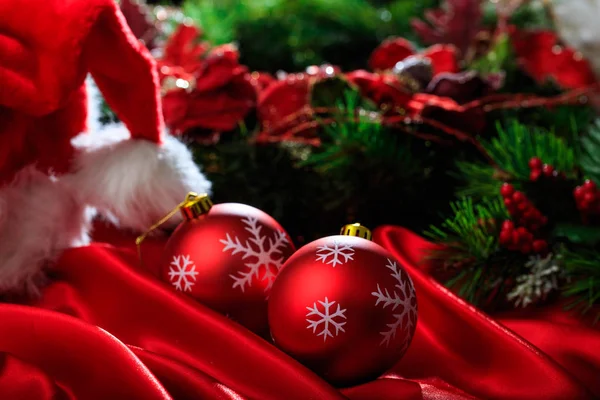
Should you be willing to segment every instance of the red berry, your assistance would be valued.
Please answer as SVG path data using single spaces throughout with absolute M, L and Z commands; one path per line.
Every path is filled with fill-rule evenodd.
M 523 217 L 526 220 L 531 221 L 535 221 L 537 218 L 536 214 L 535 209 L 530 208 L 524 212 Z
M 587 192 L 591 192 L 595 191 L 596 187 L 596 185 L 593 181 L 589 180 L 586 180 L 583 185 L 584 190 Z
M 545 216 L 541 216 L 540 221 L 541 225 L 543 226 L 547 224 L 548 222 L 548 218 Z
M 517 204 L 517 209 L 523 212 L 529 209 L 530 209 L 531 206 L 528 203 L 524 202 L 520 202 L 518 203 Z
M 527 254 L 531 253 L 532 247 L 532 245 L 528 243 L 526 243 L 522 245 L 520 249 L 523 254 Z
M 534 253 L 542 253 L 546 251 L 547 249 L 547 242 L 544 240 L 535 240 L 532 245 Z
M 588 192 L 589 193 L 585 193 L 582 200 L 581 200 L 582 202 L 593 203 L 596 198 L 597 197 L 593 194 Z
M 512 231 L 512 236 L 511 240 L 512 244 L 517 245 L 520 243 L 520 236 L 518 232 L 516 231 Z
M 532 170 L 530 173 L 530 180 L 532 181 L 536 181 L 540 178 L 541 174 L 541 171 L 539 170 Z
M 543 164 L 542 160 L 541 159 L 537 157 L 534 157 L 529 160 L 529 165 L 530 169 L 535 170 L 539 170 L 542 168 Z
M 512 238 L 512 231 L 505 230 L 500 233 L 499 240 L 502 245 L 506 245 L 510 243 Z
M 585 198 L 581 200 L 578 205 L 580 210 L 586 211 L 586 212 L 590 210 L 591 206 L 592 205 L 590 201 L 587 201 Z
M 554 168 L 550 165 L 546 164 L 544 164 L 542 170 L 543 174 L 547 177 L 551 177 L 555 171 L 554 172 Z
M 529 225 L 529 229 L 532 231 L 536 231 L 539 230 L 540 227 L 539 224 L 535 223 L 533 223 Z
M 502 231 L 512 231 L 514 228 L 514 223 L 510 220 L 505 220 L 503 223 L 502 227 Z
M 518 235 L 520 240 L 526 240 L 528 232 L 525 227 L 518 227 L 516 230 L 516 231 Z
M 521 203 L 525 201 L 526 199 L 525 195 L 522 192 L 518 191 L 517 191 L 512 194 L 512 199 L 517 203 Z
M 514 188 L 511 184 L 507 183 L 504 183 L 501 188 L 501 195 L 506 198 L 510 197 L 514 192 Z
M 574 195 L 575 197 L 578 201 L 582 199 L 585 193 L 585 189 L 581 186 L 577 186 L 574 191 Z

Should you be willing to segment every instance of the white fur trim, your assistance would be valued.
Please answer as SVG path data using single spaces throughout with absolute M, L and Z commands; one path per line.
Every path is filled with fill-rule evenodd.
M 85 81 L 86 92 L 87 96 L 87 127 L 86 132 L 95 132 L 101 129 L 101 125 L 100 118 L 101 118 L 102 96 L 100 92 L 91 75 L 88 75 Z
M 597 76 L 600 77 L 600 26 L 597 21 L 600 16 L 600 0 L 551 0 L 552 8 L 552 12 L 557 28 L 559 34 L 566 43 L 580 52 L 589 60 L 593 67 Z
M 114 124 L 106 127 L 101 131 L 83 134 L 75 138 L 72 142 L 77 152 L 74 172 L 61 178 L 66 182 L 82 197 L 82 201 L 98 209 L 100 213 L 114 217 L 121 227 L 130 228 L 140 232 L 147 229 L 180 203 L 188 192 L 210 193 L 211 184 L 201 172 L 193 160 L 191 153 L 183 143 L 169 135 L 165 135 L 162 145 L 143 140 L 131 140 L 128 132 L 122 124 Z M 176 216 L 169 222 L 172 226 L 180 221 L 180 217 Z
M 43 280 L 43 272 L 45 267 L 66 248 L 83 245 L 89 242 L 87 235 L 91 214 L 76 199 L 67 187 L 57 180 L 31 167 L 27 167 L 18 174 L 13 183 L 0 189 L 0 293 L 37 293 L 38 287 Z

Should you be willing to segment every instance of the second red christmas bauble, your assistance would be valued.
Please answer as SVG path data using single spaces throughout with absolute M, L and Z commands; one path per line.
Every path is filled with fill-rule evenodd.
M 273 287 L 269 301 L 269 323 L 273 340 L 277 346 L 315 371 L 331 383 L 341 386 L 355 385 L 377 377 L 393 366 L 407 350 L 415 330 L 417 317 L 417 307 L 415 291 L 411 280 L 398 261 L 385 249 L 369 240 L 370 232 L 360 225 L 351 225 L 343 228 L 344 235 L 327 237 L 308 244 L 300 249 L 286 262 Z
M 190 194 L 180 209 L 186 218 L 174 232 L 165 247 L 160 269 L 161 279 L 171 285 L 176 290 L 184 293 L 246 327 L 257 334 L 264 335 L 268 333 L 267 312 L 267 301 L 273 282 L 284 262 L 295 250 L 290 238 L 277 221 L 262 211 L 248 205 L 233 203 L 213 204 L 208 197 Z

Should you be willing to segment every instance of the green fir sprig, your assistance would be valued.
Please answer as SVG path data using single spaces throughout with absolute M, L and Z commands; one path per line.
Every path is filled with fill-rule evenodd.
M 580 143 L 580 165 L 587 177 L 593 180 L 596 184 L 600 185 L 600 118 L 592 124 L 587 134 L 582 137 Z
M 522 180 L 528 180 L 530 175 L 529 161 L 534 157 L 538 157 L 545 163 L 551 165 L 558 171 L 571 175 L 576 165 L 574 152 L 565 139 L 558 136 L 551 131 L 525 125 L 513 119 L 503 127 L 499 121 L 497 125 L 498 136 L 488 141 L 483 141 L 482 145 L 489 155 L 497 164 L 500 169 L 509 174 L 514 178 Z
M 449 174 L 462 182 L 462 185 L 458 187 L 456 193 L 457 197 L 471 197 L 476 200 L 498 194 L 503 181 L 497 178 L 498 170 L 493 166 L 487 163 L 479 162 L 457 161 L 456 164 L 457 171 L 451 171 Z
M 475 203 L 471 197 L 465 197 L 451 204 L 452 216 L 446 219 L 439 227 L 433 226 L 424 234 L 435 241 L 444 245 L 453 258 L 461 259 L 472 258 L 479 260 L 487 260 L 498 248 L 498 240 L 499 226 L 504 219 L 509 219 L 502 198 L 483 199 L 480 203 Z
M 583 313 L 589 312 L 595 306 L 600 306 L 600 268 L 599 264 L 600 256 L 600 251 L 596 249 L 579 248 L 576 250 L 568 250 L 563 252 L 562 258 L 568 279 L 563 291 L 563 295 L 573 300 L 568 308 L 578 309 Z M 600 311 L 598 311 L 595 316 L 596 321 L 600 320 Z

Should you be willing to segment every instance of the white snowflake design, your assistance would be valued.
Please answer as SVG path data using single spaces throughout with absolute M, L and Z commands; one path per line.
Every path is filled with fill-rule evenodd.
M 338 336 L 339 332 L 345 332 L 343 326 L 347 323 L 344 321 L 339 321 L 346 318 L 345 313 L 347 309 L 342 309 L 338 302 L 336 312 L 330 313 L 334 310 L 330 308 L 335 305 L 337 301 L 329 301 L 326 296 L 324 301 L 317 301 L 323 308 L 323 312 L 320 311 L 317 302 L 313 303 L 313 307 L 306 307 L 308 311 L 306 321 L 310 323 L 307 329 L 313 329 L 313 333 L 316 333 L 318 327 L 323 324 L 322 329 L 316 336 L 323 336 L 323 340 L 326 341 L 328 337 L 334 338 L 333 329 L 331 328 L 335 328 L 335 336 Z M 317 316 L 318 320 L 312 320 L 308 318 L 312 316 Z M 340 320 L 336 320 L 338 317 Z
M 243 260 L 249 260 L 245 262 L 246 271 L 239 271 L 237 274 L 229 276 L 234 280 L 233 288 L 239 287 L 243 293 L 246 286 L 251 287 L 253 278 L 260 279 L 261 266 L 264 273 L 262 277 L 262 281 L 267 281 L 265 292 L 269 291 L 277 274 L 268 266 L 273 265 L 278 271 L 283 264 L 284 258 L 282 254 L 282 250 L 287 247 L 289 242 L 284 231 L 274 231 L 273 237 L 269 238 L 267 248 L 264 243 L 267 239 L 267 235 L 261 235 L 262 226 L 259 225 L 257 218 L 246 217 L 241 220 L 246 226 L 245 228 L 252 236 L 243 244 L 237 236 L 233 238 L 227 233 L 226 238 L 219 241 L 225 245 L 222 252 L 232 251 L 232 256 L 241 252 Z
M 532 256 L 525 266 L 529 269 L 529 273 L 517 277 L 517 286 L 507 295 L 507 299 L 514 302 L 515 306 L 527 307 L 528 305 L 545 299 L 549 293 L 558 288 L 558 281 L 560 277 L 561 271 L 559 264 L 550 252 L 544 259 L 539 256 Z
M 380 344 L 388 346 L 391 340 L 394 339 L 399 327 L 406 332 L 412 332 L 416 319 L 416 302 L 414 298 L 414 290 L 412 281 L 407 274 L 402 275 L 401 270 L 395 261 L 388 259 L 387 268 L 391 270 L 391 274 L 397 282 L 394 286 L 398 291 L 394 290 L 391 295 L 387 288 L 383 291 L 378 283 L 377 288 L 377 292 L 372 292 L 372 295 L 376 297 L 376 306 L 382 304 L 383 309 L 392 304 L 392 312 L 399 308 L 399 312 L 393 314 L 394 319 L 393 323 L 386 324 L 389 329 L 381 333 L 383 339 Z M 409 344 L 408 335 L 405 335 L 405 340 L 402 348 L 406 349 Z
M 197 272 L 194 262 L 190 260 L 190 256 L 179 255 L 173 257 L 173 261 L 171 262 L 168 275 L 171 282 L 176 289 L 182 291 L 191 291 L 192 286 L 195 284 Z
M 322 263 L 331 264 L 333 268 L 338 264 L 344 264 L 353 259 L 354 254 L 354 250 L 351 245 L 345 244 L 341 244 L 336 241 L 333 241 L 333 244 L 326 244 L 318 247 L 317 252 L 317 257 L 316 261 L 322 261 Z

